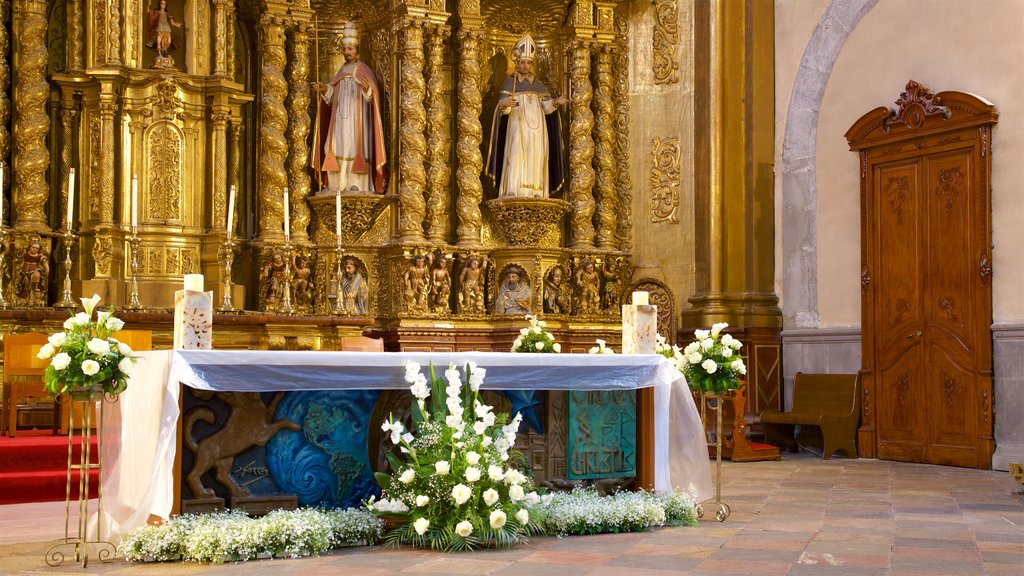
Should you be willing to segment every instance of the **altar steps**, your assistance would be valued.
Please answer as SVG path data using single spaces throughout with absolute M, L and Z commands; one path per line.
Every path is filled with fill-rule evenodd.
M 49 431 L 20 431 L 15 438 L 0 437 L 0 505 L 35 502 L 63 501 L 66 496 L 68 453 L 68 436 L 53 436 Z M 97 497 L 98 471 L 90 470 L 90 497 Z M 79 471 L 73 471 L 71 499 L 78 500 Z M 81 443 L 77 436 L 73 441 L 73 462 L 78 462 Z M 92 460 L 96 461 L 96 438 L 92 437 Z

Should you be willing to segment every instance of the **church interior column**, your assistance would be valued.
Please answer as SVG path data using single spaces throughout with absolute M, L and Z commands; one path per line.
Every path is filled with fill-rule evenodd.
M 210 229 L 214 231 L 223 231 L 226 227 L 228 163 L 227 158 L 227 125 L 229 118 L 229 112 L 222 106 L 216 106 L 211 115 L 213 134 L 213 174 L 212 191 L 213 197 Z
M 17 58 L 18 82 L 13 85 L 13 99 L 16 106 L 13 125 L 14 143 L 13 160 L 14 176 L 11 199 L 12 212 L 17 218 L 12 222 L 15 228 L 28 232 L 44 232 L 49 230 L 45 213 L 49 192 L 46 176 L 49 164 L 49 153 L 45 143 L 51 123 L 45 109 L 50 90 L 46 77 L 47 58 L 46 37 L 46 2 L 39 0 L 19 0 L 14 6 L 13 18 L 20 21 L 13 52 Z
M 235 24 L 236 12 L 233 0 L 229 0 L 226 6 L 226 18 L 225 16 L 226 27 L 225 31 L 226 35 L 226 75 L 230 78 L 234 78 L 235 72 Z
M 266 13 L 260 20 L 260 53 L 262 57 L 260 76 L 262 84 L 262 97 L 259 101 L 261 154 L 258 161 L 258 186 L 256 198 L 259 221 L 258 238 L 267 241 L 282 241 L 284 220 L 283 189 L 287 184 L 285 165 L 288 152 L 288 144 L 285 138 L 288 115 L 284 102 L 289 88 L 284 73 L 286 63 L 283 22 L 280 17 Z
M 77 114 L 74 100 L 62 100 L 61 105 L 60 117 L 61 123 L 60 164 L 58 168 L 58 176 L 60 184 L 67 182 L 73 160 L 73 152 L 74 136 L 73 131 L 74 119 Z M 67 214 L 68 189 L 62 184 L 58 186 L 59 193 L 58 214 Z
M 595 181 L 595 172 L 591 165 L 595 152 L 595 148 L 593 136 L 594 116 L 590 108 L 593 92 L 590 76 L 590 41 L 582 39 L 577 39 L 570 44 L 570 83 L 571 89 L 569 139 L 570 152 L 569 157 L 569 168 L 570 178 L 567 196 L 572 208 L 570 216 L 571 243 L 570 247 L 576 249 L 589 249 L 594 247 L 595 230 L 592 219 L 595 209 L 595 202 L 592 194 Z
M 108 44 L 106 64 L 112 66 L 118 66 L 122 64 L 121 53 L 121 16 L 118 4 L 120 0 L 113 0 L 108 2 L 109 9 L 107 14 L 108 18 L 106 23 L 108 32 L 107 42 Z
M 614 250 L 618 248 L 617 233 L 618 196 L 616 192 L 616 165 L 614 153 L 615 147 L 615 117 L 613 105 L 613 84 L 612 67 L 613 57 L 610 45 L 597 44 L 594 51 L 596 88 L 594 93 L 595 125 L 595 149 L 596 185 L 594 189 L 596 200 L 596 242 L 599 249 Z
M 11 71 L 8 59 L 10 40 L 8 33 L 10 3 L 6 0 L 0 0 L 0 169 L 5 174 L 4 185 L 9 186 L 11 172 L 7 159 L 11 149 L 11 134 L 8 128 L 11 117 L 11 102 L 8 96 L 8 92 L 11 82 Z M 4 189 L 0 186 L 0 201 L 3 200 Z
M 398 193 L 400 204 L 399 227 L 400 237 L 403 242 L 418 242 L 424 240 L 423 227 L 425 212 L 426 173 L 425 169 L 426 149 L 426 139 L 424 135 L 426 124 L 425 95 L 423 33 L 424 23 L 418 18 L 409 16 L 404 19 L 401 29 L 400 84 L 399 168 Z
M 480 116 L 482 109 L 482 96 L 480 86 L 480 46 L 483 36 L 478 4 L 460 2 L 459 10 L 460 28 L 457 37 L 459 42 L 458 77 L 456 89 L 457 103 L 457 137 L 456 152 L 458 163 L 456 173 L 457 195 L 456 208 L 458 220 L 457 233 L 457 242 L 460 247 L 479 247 L 482 222 L 480 207 L 483 197 L 481 177 L 483 170 L 483 160 L 480 148 L 483 136 Z
M 213 75 L 222 77 L 227 75 L 227 62 L 229 58 L 229 53 L 227 50 L 227 42 L 229 21 L 227 18 L 228 4 L 228 0 L 214 0 L 213 6 L 214 10 L 213 20 L 214 30 L 214 56 Z
M 307 143 L 310 130 L 310 118 L 309 114 L 310 100 L 308 43 L 309 39 L 309 22 L 300 19 L 292 28 L 290 41 L 291 51 L 289 80 L 290 86 L 287 105 L 289 122 L 288 131 L 288 140 L 289 144 L 287 166 L 291 204 L 290 209 L 292 238 L 300 244 L 308 241 L 308 228 L 310 221 L 310 209 L 306 200 L 310 193 L 309 164 L 309 147 Z
M 451 200 L 449 191 L 450 173 L 450 112 L 446 96 L 445 76 L 443 68 L 445 48 L 444 43 L 450 33 L 449 28 L 441 23 L 428 27 L 428 49 L 427 115 L 428 169 L 427 175 L 428 187 L 428 199 L 426 211 L 427 229 L 427 240 L 433 243 L 441 243 L 445 241 L 450 225 L 450 206 Z
M 241 135 L 243 127 L 241 118 L 235 118 L 233 117 L 229 128 L 230 148 L 229 156 L 230 160 L 229 167 L 227 171 L 228 179 L 228 189 L 232 186 L 236 186 L 236 205 L 232 225 L 235 236 L 245 237 L 245 231 L 239 231 L 237 227 L 238 215 L 244 205 L 243 199 L 245 195 L 240 185 L 240 165 L 241 155 L 243 151 L 241 148 Z

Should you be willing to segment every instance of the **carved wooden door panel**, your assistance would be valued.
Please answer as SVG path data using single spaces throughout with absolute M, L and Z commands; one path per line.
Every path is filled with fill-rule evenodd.
M 898 109 L 879 108 L 863 116 L 846 134 L 852 149 L 860 152 L 862 213 L 862 421 L 858 436 L 860 456 L 985 468 L 990 467 L 992 450 L 991 371 L 992 365 L 991 320 L 990 140 L 992 126 L 998 117 L 991 104 L 963 92 L 944 92 L 933 95 L 912 80 L 897 101 Z

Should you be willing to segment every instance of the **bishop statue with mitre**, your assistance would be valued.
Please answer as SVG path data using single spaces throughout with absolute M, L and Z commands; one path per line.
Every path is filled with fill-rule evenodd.
M 534 76 L 533 67 L 536 44 L 528 34 L 516 43 L 512 52 L 516 70 L 502 84 L 492 126 L 488 156 L 487 175 L 493 178 L 498 188 L 499 197 L 547 198 L 550 193 L 559 191 L 565 175 L 562 151 L 561 124 L 557 109 L 566 103 L 565 97 L 552 98 L 548 88 Z

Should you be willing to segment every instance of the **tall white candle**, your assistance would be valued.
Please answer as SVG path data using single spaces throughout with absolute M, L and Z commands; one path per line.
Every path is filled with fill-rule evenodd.
M 286 242 L 288 242 L 290 235 L 290 216 L 289 195 L 289 191 L 286 186 L 283 191 L 284 217 L 284 231 Z
M 131 224 L 133 235 L 138 228 L 138 179 L 137 175 L 133 175 L 131 185 Z
M 336 196 L 335 208 L 336 222 L 336 234 L 337 242 L 340 246 L 341 242 L 341 196 L 340 191 Z
M 68 176 L 67 208 L 66 221 L 67 229 L 71 231 L 73 218 L 74 206 L 75 176 L 75 169 L 71 168 Z
M 649 305 L 649 293 L 646 291 L 636 291 L 632 293 L 632 305 Z
M 231 238 L 233 230 L 233 219 L 236 191 L 236 186 L 232 185 L 230 188 L 227 213 L 226 231 L 227 239 Z
M 204 291 L 204 276 L 201 274 L 186 274 L 184 277 L 184 289 L 187 291 L 193 291 L 200 292 Z

